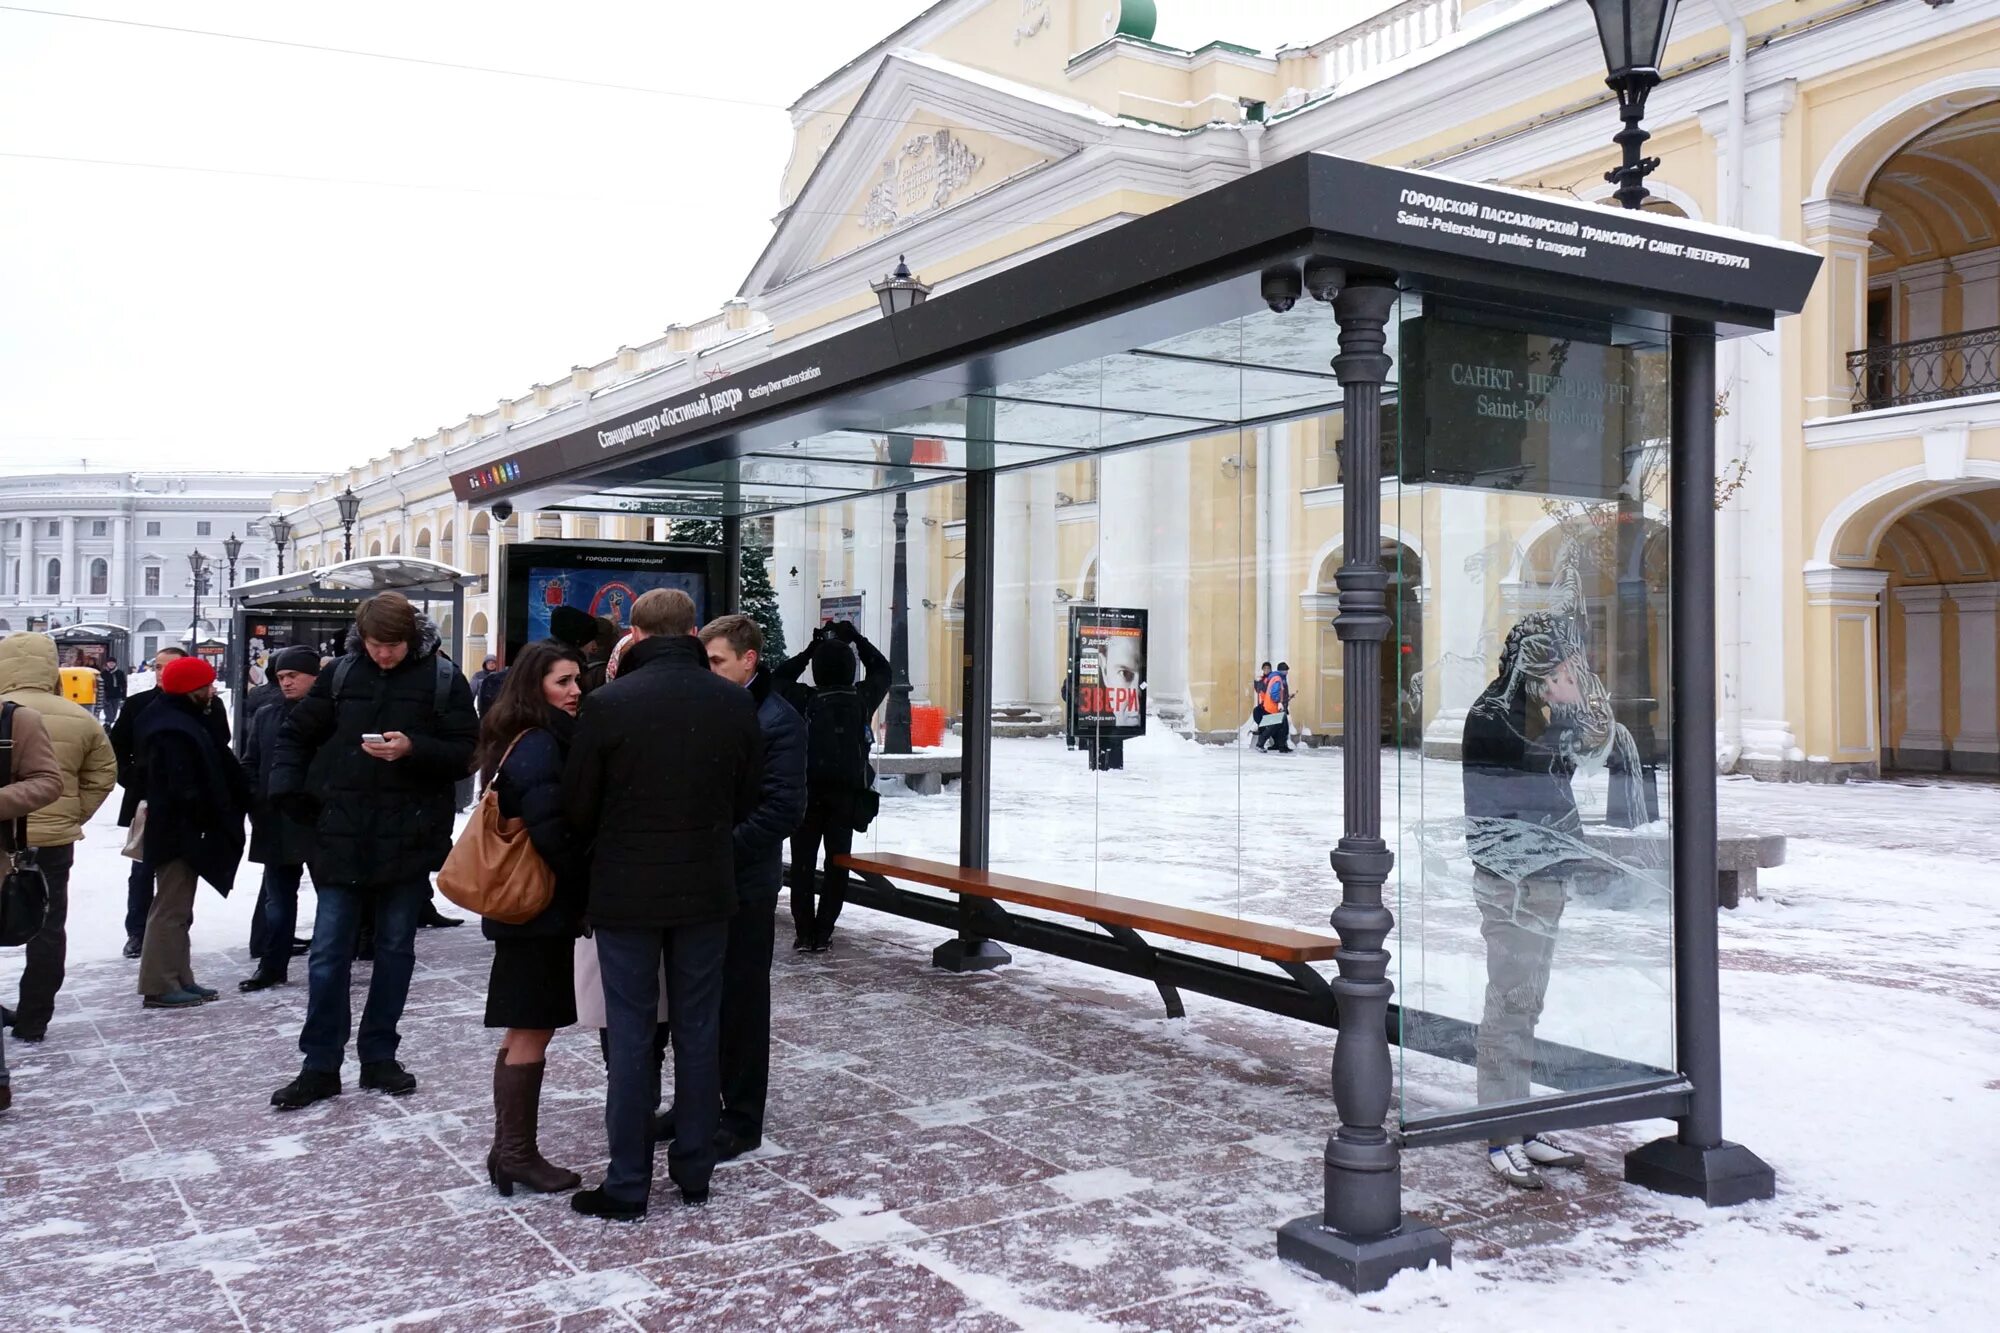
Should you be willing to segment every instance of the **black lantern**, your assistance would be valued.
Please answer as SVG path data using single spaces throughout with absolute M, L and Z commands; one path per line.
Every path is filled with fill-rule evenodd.
M 343 529 L 344 549 L 344 559 L 352 560 L 352 528 L 358 516 L 361 502 L 349 486 L 338 498 L 336 502 Z
M 233 588 L 236 566 L 243 544 L 240 538 L 233 532 L 224 540 L 223 545 L 228 568 L 228 587 Z
M 283 574 L 286 550 L 292 535 L 292 525 L 286 517 L 281 514 L 273 516 L 269 524 L 269 530 L 277 555 L 277 574 Z
M 187 556 L 191 574 L 191 621 L 189 633 L 190 652 L 194 651 L 198 643 L 201 617 L 200 607 L 201 599 L 206 590 L 208 575 L 208 560 L 204 553 L 198 550 L 191 550 Z
M 1650 135 L 1640 126 L 1648 93 L 1661 79 L 1660 69 L 1678 0 L 1590 0 L 1606 63 L 1608 85 L 1617 93 L 1623 129 L 1613 138 L 1623 151 L 1622 165 L 1606 173 L 1606 180 L 1616 185 L 1615 196 L 1623 207 L 1637 210 L 1648 196 L 1642 181 L 1659 165 L 1659 159 L 1641 156 L 1640 148 Z
M 898 266 L 888 278 L 870 285 L 877 296 L 883 315 L 887 317 L 906 311 L 926 299 L 931 288 L 913 276 L 904 256 L 899 256 Z

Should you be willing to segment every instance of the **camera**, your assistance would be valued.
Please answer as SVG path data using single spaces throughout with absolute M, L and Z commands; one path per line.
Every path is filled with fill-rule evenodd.
M 1304 267 L 1304 286 L 1315 300 L 1331 303 L 1346 283 L 1345 268 L 1337 262 L 1323 257 L 1315 256 L 1307 260 Z
M 1286 264 L 1264 270 L 1261 276 L 1261 295 L 1273 313 L 1284 313 L 1292 308 L 1303 290 L 1299 271 L 1294 265 Z
M 491 508 L 492 515 L 500 522 L 505 524 L 514 514 L 514 508 L 510 501 L 503 499 L 494 503 Z

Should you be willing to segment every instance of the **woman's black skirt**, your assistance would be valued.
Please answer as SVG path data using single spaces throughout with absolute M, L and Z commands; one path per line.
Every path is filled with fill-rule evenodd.
M 503 938 L 494 941 L 494 954 L 484 1019 L 486 1027 L 538 1030 L 558 1029 L 577 1022 L 574 982 L 574 941 L 566 937 Z

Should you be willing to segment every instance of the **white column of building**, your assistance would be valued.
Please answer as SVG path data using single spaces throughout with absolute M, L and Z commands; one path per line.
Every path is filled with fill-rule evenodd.
M 769 562 L 770 577 L 778 598 L 788 651 L 794 653 L 803 650 L 810 637 L 813 621 L 809 618 L 804 589 L 806 578 L 806 510 L 792 509 L 778 513 L 773 519 L 773 544 Z
M 853 503 L 851 511 L 856 533 L 852 542 L 854 572 L 851 590 L 863 596 L 863 620 L 860 629 L 887 657 L 889 648 L 890 602 L 893 568 L 893 496 L 877 494 L 864 497 Z
M 111 520 L 112 551 L 110 562 L 109 594 L 113 607 L 122 614 L 126 603 L 128 588 L 129 539 L 131 519 L 128 514 L 118 514 Z
M 1958 726 L 1951 738 L 1951 766 L 1954 771 L 2000 772 L 2000 633 L 1996 633 L 1996 610 L 2000 608 L 2000 583 L 1951 585 L 1948 592 L 1957 612 L 1958 644 Z
M 44 583 L 35 563 L 36 526 L 44 520 L 39 515 L 32 513 L 21 521 L 23 536 L 20 551 L 20 571 L 17 592 L 25 604 L 30 604 L 43 597 Z
M 911 493 L 908 503 L 909 510 L 907 550 L 908 642 L 908 670 L 913 704 L 932 704 L 930 640 L 934 623 L 938 623 L 937 612 L 923 604 L 932 597 L 933 540 L 937 530 L 930 522 L 940 512 L 947 488 L 935 487 Z
M 1942 730 L 1943 661 L 1941 612 L 1947 589 L 1941 586 L 1902 587 L 1895 591 L 1903 622 L 1903 667 L 1905 727 L 1895 749 L 1900 767 L 1942 768 L 1949 741 Z
M 1056 468 L 1044 467 L 1029 472 L 1028 539 L 1028 690 L 1032 706 L 1048 718 L 1061 716 L 1059 669 L 1062 639 L 1066 633 L 1067 609 L 1055 596 L 1060 582 Z
M 78 578 L 76 540 L 78 519 L 72 516 L 61 519 L 62 562 L 61 575 L 61 599 L 67 601 L 77 598 L 87 585 Z
M 1258 660 L 1292 661 L 1295 654 L 1289 638 L 1299 603 L 1296 595 L 1310 575 L 1295 548 L 1293 516 L 1298 505 L 1299 490 L 1293 465 L 1297 444 L 1296 428 L 1264 427 L 1259 433 L 1271 442 L 1271 554 L 1273 562 L 1271 619 L 1264 651 Z
M 1487 612 L 1489 583 L 1506 572 L 1481 558 L 1489 544 L 1486 493 L 1445 487 L 1427 494 L 1424 503 L 1434 506 L 1438 521 L 1435 549 L 1427 553 L 1423 563 L 1423 676 L 1427 707 L 1436 709 L 1423 735 L 1426 755 L 1458 755 L 1468 712 L 1487 682 Z
M 1191 717 L 1188 593 L 1191 580 L 1190 535 L 1190 445 L 1186 441 L 1141 451 L 1151 474 L 1142 520 L 1150 525 L 1152 538 L 1146 581 L 1150 593 L 1139 605 L 1148 608 L 1148 690 L 1151 707 L 1170 725 L 1183 728 Z M 1215 632 L 1203 626 L 1202 633 Z
M 1031 708 L 1027 667 L 1031 589 L 1029 551 L 1030 475 L 1017 471 L 1001 475 L 996 483 L 995 550 L 993 698 L 995 710 Z
M 1788 497 L 1797 497 L 1802 456 L 1797 439 L 1786 437 L 1784 380 L 1778 333 L 1733 341 L 1736 381 L 1718 386 L 1729 393 L 1729 414 L 1718 423 L 1733 452 L 1717 456 L 1720 468 L 1741 457 L 1747 465 L 1744 485 L 1734 501 L 1733 568 L 1718 567 L 1719 594 L 1734 603 L 1719 609 L 1718 628 L 1735 642 L 1720 653 L 1736 678 L 1722 683 L 1723 728 L 1746 759 L 1771 763 L 1802 759 L 1792 722 L 1800 701 L 1787 696 L 1787 661 L 1798 646 L 1786 638 L 1786 600 L 1804 596 L 1785 534 Z M 1757 234 L 1784 235 L 1787 230 L 1782 132 L 1796 100 L 1796 85 L 1789 81 L 1752 92 L 1746 105 L 1740 226 Z
M 1273 544 L 1273 508 L 1274 458 L 1281 447 L 1270 427 L 1256 429 L 1254 445 L 1256 500 L 1254 507 L 1255 538 L 1252 547 L 1254 559 L 1254 602 L 1253 659 L 1276 661 L 1272 653 L 1272 631 L 1283 600 Z

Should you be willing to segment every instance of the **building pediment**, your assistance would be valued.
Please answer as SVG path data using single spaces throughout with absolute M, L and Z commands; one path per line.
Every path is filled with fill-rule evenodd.
M 1119 131 L 1121 121 L 1095 108 L 918 52 L 902 50 L 889 53 L 795 199 L 779 218 L 777 231 L 740 291 L 752 299 L 806 272 L 882 240 L 1001 185 L 1071 156 Z

